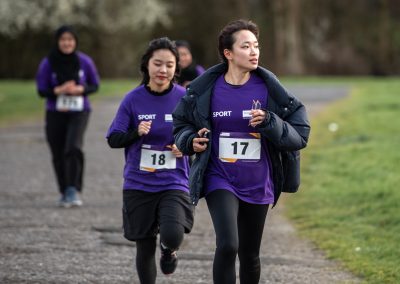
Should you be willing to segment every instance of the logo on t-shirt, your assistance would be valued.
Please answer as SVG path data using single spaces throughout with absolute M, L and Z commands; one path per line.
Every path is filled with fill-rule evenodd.
M 173 120 L 172 114 L 165 114 L 165 122 L 172 122 Z
M 138 120 L 152 120 L 156 118 L 156 114 L 139 114 L 138 116 Z
M 227 111 L 219 111 L 213 112 L 213 116 L 214 118 L 219 117 L 230 117 L 232 112 L 231 110 Z

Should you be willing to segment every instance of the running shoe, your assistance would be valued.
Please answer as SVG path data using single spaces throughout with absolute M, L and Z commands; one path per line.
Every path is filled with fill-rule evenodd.
M 58 206 L 61 207 L 67 208 L 71 206 L 70 205 L 66 200 L 66 197 L 63 193 L 57 203 Z
M 176 251 L 173 251 L 163 245 L 160 240 L 161 257 L 160 260 L 160 267 L 162 272 L 166 275 L 173 274 L 176 269 L 178 262 L 177 254 Z
M 80 199 L 77 191 L 75 187 L 71 186 L 67 187 L 65 194 L 66 203 L 70 206 L 74 206 L 79 207 L 83 205 L 83 203 L 81 199 Z

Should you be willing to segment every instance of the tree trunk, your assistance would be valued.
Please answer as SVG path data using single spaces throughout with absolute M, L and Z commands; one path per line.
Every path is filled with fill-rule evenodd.
M 302 59 L 302 47 L 301 24 L 300 18 L 301 10 L 301 1 L 295 0 L 288 0 L 288 11 L 286 21 L 287 19 L 287 29 L 286 33 L 287 37 L 286 39 L 287 49 L 287 54 L 285 62 L 287 72 L 290 74 L 299 75 L 304 73 L 304 63 Z

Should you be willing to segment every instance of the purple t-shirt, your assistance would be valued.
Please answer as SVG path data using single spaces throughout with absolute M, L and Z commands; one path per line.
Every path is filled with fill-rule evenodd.
M 37 89 L 40 91 L 47 91 L 52 90 L 59 85 L 55 72 L 51 68 L 50 62 L 46 56 L 40 63 L 36 77 Z M 80 69 L 79 74 L 80 80 L 79 84 L 84 85 L 99 85 L 99 76 L 95 65 L 91 58 L 87 55 L 81 52 L 77 52 L 80 64 Z M 56 102 L 57 98 L 46 98 L 46 111 L 56 111 Z M 89 100 L 87 96 L 83 96 L 83 111 L 90 111 L 91 108 Z
M 125 133 L 130 129 L 137 129 L 139 124 L 143 120 L 147 121 L 152 120 L 150 132 L 146 135 L 141 136 L 136 142 L 125 148 L 125 158 L 126 162 L 124 170 L 124 182 L 123 189 L 128 190 L 134 189 L 150 192 L 157 192 L 165 190 L 182 190 L 188 192 L 188 182 L 189 160 L 187 156 L 180 158 L 176 158 L 171 153 L 170 148 L 174 143 L 172 117 L 172 113 L 179 100 L 186 93 L 183 87 L 174 84 L 173 88 L 167 94 L 159 96 L 154 95 L 147 91 L 144 85 L 137 87 L 125 96 L 111 125 L 108 132 L 107 137 L 113 132 L 121 132 Z
M 244 85 L 234 86 L 226 83 L 223 75 L 217 79 L 211 101 L 212 127 L 212 147 L 210 159 L 205 175 L 205 191 L 206 195 L 217 189 L 227 190 L 233 193 L 240 199 L 246 202 L 256 204 L 270 204 L 274 202 L 274 195 L 270 161 L 265 141 L 261 139 L 260 133 L 256 129 L 249 125 L 249 112 L 252 107 L 264 108 L 267 104 L 268 91 L 265 84 L 261 78 L 252 73 L 250 78 Z

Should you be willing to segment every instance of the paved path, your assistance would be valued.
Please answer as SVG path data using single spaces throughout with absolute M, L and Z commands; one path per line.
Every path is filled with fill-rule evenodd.
M 0 267 L 0 283 L 138 283 L 134 267 L 133 257 L 135 248 L 133 244 L 123 239 L 121 235 L 121 194 L 123 158 L 123 150 L 110 150 L 105 142 L 104 135 L 119 103 L 119 99 L 106 99 L 97 103 L 91 119 L 85 142 L 85 150 L 87 159 L 84 200 L 85 206 L 79 209 L 60 209 L 55 206 L 58 197 L 48 149 L 44 139 L 43 124 L 36 122 L 29 122 L 24 125 L 0 129 Z M 297 237 L 296 232 L 291 223 L 283 215 L 284 201 L 278 207 L 269 213 L 262 245 L 262 268 L 261 283 L 354 283 L 358 280 L 351 275 L 340 270 L 336 264 L 325 259 L 322 253 L 317 250 L 308 242 Z M 174 275 L 166 277 L 159 272 L 157 283 L 212 283 L 212 262 L 214 246 L 214 235 L 211 222 L 203 200 L 196 209 L 195 225 L 192 233 L 186 237 L 179 253 L 179 267 Z M 326 103 L 346 94 L 346 89 L 336 87 L 320 89 L 314 87 L 292 86 L 293 92 L 303 99 L 311 115 L 321 110 Z M 295 194 L 284 198 L 295 198 Z

